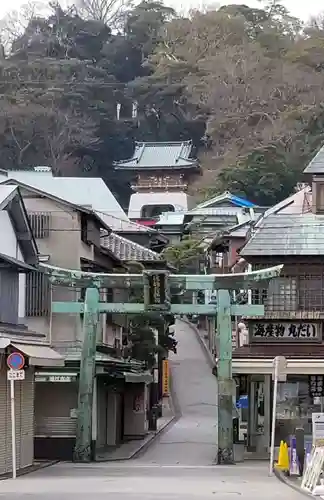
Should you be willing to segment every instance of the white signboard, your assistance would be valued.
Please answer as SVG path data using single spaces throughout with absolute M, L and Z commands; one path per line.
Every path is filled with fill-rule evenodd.
M 265 342 L 274 341 L 308 342 L 306 341 L 317 342 L 321 341 L 320 328 L 320 324 L 315 322 L 304 322 L 270 321 L 268 322 L 254 322 L 250 325 L 251 339 L 253 342 L 267 341 Z
M 23 370 L 8 370 L 7 373 L 7 378 L 8 380 L 19 381 L 25 380 L 25 371 Z
M 285 357 L 283 356 L 276 356 L 273 361 L 273 379 L 274 381 L 277 376 L 277 381 L 280 382 L 285 382 L 287 378 L 287 361 Z
M 324 447 L 324 413 L 312 413 L 312 430 L 313 446 L 318 447 Z

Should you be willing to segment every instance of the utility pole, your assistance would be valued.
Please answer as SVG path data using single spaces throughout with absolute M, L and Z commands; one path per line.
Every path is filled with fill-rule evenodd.
M 78 403 L 76 429 L 76 440 L 74 452 L 73 461 L 78 463 L 89 462 L 93 459 L 91 447 L 92 439 L 92 423 L 93 391 L 95 378 L 97 333 L 99 322 L 99 290 L 96 288 L 87 288 L 84 305 L 83 334 L 83 345 L 81 357 L 78 397 Z
M 232 336 L 231 309 L 230 292 L 227 290 L 218 290 L 217 295 L 217 325 L 218 347 L 218 378 L 218 443 L 217 464 L 234 464 L 233 443 L 233 395 L 234 387 L 232 375 Z

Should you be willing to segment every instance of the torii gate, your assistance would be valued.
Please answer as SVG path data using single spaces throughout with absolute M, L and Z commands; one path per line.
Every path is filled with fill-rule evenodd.
M 93 383 L 95 375 L 95 362 L 97 331 L 100 313 L 139 314 L 152 310 L 177 314 L 191 314 L 217 316 L 218 354 L 218 451 L 216 460 L 218 464 L 234 464 L 232 419 L 234 387 L 232 375 L 232 333 L 231 316 L 264 316 L 264 305 L 243 305 L 231 304 L 230 290 L 260 288 L 266 288 L 269 281 L 280 275 L 282 265 L 248 273 L 199 275 L 173 275 L 164 270 L 144 271 L 140 274 L 100 274 L 60 268 L 40 263 L 41 270 L 48 275 L 52 284 L 86 288 L 85 302 L 52 302 L 52 313 L 67 313 L 84 314 L 83 325 L 83 344 L 80 368 L 77 421 L 76 426 L 76 443 L 74 457 L 75 462 L 91 462 Z M 180 290 L 217 290 L 217 304 L 171 304 L 170 288 Z M 99 289 L 104 288 L 132 289 L 141 287 L 144 291 L 144 303 L 99 303 Z

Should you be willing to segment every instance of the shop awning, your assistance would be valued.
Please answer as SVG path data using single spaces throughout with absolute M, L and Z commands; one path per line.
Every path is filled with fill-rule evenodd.
M 148 384 L 152 382 L 153 378 L 151 373 L 147 371 L 147 372 L 138 373 L 130 372 L 125 372 L 123 373 L 125 380 L 126 383 L 144 383 Z
M 239 359 L 233 359 L 232 368 L 233 374 L 273 374 L 273 359 L 261 359 L 241 358 Z M 322 359 L 287 359 L 287 375 L 303 375 L 324 374 L 324 364 Z
M 47 346 L 27 344 L 12 342 L 10 344 L 28 357 L 29 365 L 36 366 L 48 366 L 52 367 L 57 366 L 64 366 L 64 359 L 61 355 L 51 348 Z

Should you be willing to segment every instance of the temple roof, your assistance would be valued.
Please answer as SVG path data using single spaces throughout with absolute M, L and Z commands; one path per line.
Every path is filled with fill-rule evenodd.
M 114 163 L 115 169 L 122 170 L 140 170 L 179 169 L 198 168 L 198 163 L 197 159 L 191 157 L 192 147 L 192 141 L 187 141 L 183 142 L 135 142 L 135 150 L 132 158 L 120 161 Z

